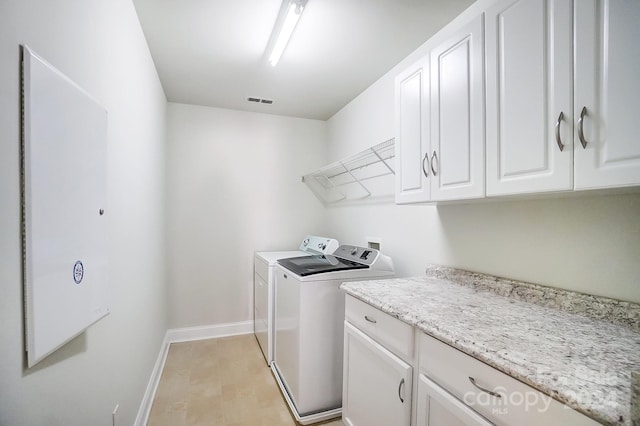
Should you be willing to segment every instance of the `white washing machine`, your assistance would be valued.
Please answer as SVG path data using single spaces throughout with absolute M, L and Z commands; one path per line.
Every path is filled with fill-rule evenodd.
M 392 259 L 376 250 L 342 244 L 332 255 L 315 255 L 278 260 L 276 268 L 275 358 L 272 364 L 272 370 L 297 421 L 304 425 L 340 416 L 342 403 L 343 335 L 345 296 L 339 287 L 342 282 L 384 278 L 388 278 L 394 275 Z
M 272 363 L 274 356 L 274 309 L 275 281 L 274 270 L 276 263 L 279 259 L 306 256 L 313 254 L 331 254 L 338 248 L 339 244 L 337 240 L 324 237 L 307 235 L 297 251 L 256 252 L 254 258 L 254 333 L 268 365 Z

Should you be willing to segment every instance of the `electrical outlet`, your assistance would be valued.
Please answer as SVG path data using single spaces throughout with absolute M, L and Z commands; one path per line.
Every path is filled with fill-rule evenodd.
M 116 405 L 112 413 L 112 426 L 116 426 L 116 419 L 119 408 L 119 404 L 116 404 Z
M 366 239 L 368 248 L 377 249 L 375 250 L 380 250 L 381 245 L 382 243 L 382 239 L 378 237 L 377 237 L 368 236 L 364 238 Z

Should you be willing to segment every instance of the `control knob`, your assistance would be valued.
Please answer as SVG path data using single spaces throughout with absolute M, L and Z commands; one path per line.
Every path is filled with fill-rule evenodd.
M 350 252 L 351 255 L 356 255 L 357 251 L 357 247 L 356 249 L 355 247 L 351 249 Z

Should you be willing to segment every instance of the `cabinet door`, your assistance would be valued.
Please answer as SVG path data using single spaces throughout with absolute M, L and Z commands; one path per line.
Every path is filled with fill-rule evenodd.
M 396 139 L 395 143 L 396 155 L 396 203 L 408 203 L 429 201 L 430 197 L 429 179 L 430 175 L 428 163 L 429 158 L 429 131 L 428 126 L 429 110 L 429 66 L 427 57 L 407 69 L 396 77 L 395 86 Z
M 500 0 L 486 11 L 487 97 L 487 195 L 499 195 L 564 190 L 573 188 L 572 49 L 572 13 L 570 0 Z
M 576 121 L 576 135 L 574 139 L 575 173 L 575 189 L 599 188 L 640 184 L 640 44 L 640 2 L 636 0 L 581 0 L 574 2 L 575 12 L 575 38 L 576 48 L 574 117 Z
M 418 385 L 417 410 L 417 426 L 465 426 L 469 425 L 480 426 L 490 426 L 492 424 L 456 398 L 443 389 L 424 375 L 420 373 Z
M 480 197 L 484 196 L 484 112 L 483 57 L 483 16 L 481 15 L 462 27 L 446 41 L 431 51 L 431 153 L 430 166 L 432 174 L 431 185 L 431 200 L 450 200 Z
M 412 389 L 412 367 L 347 322 L 345 322 L 345 329 L 343 391 L 343 422 L 350 426 L 395 426 L 410 425 Z

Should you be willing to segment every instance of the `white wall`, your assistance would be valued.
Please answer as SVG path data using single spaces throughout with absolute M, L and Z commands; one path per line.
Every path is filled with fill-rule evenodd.
M 440 206 L 379 204 L 362 206 L 332 207 L 327 211 L 331 234 L 340 235 L 343 241 L 356 244 L 365 244 L 367 235 L 382 238 L 382 250 L 394 258 L 398 276 L 423 275 L 425 264 L 435 263 L 630 301 L 640 302 L 640 195 L 611 195 L 525 201 L 475 202 L 468 204 Z M 401 70 L 427 52 L 431 44 L 446 35 L 446 29 L 426 43 L 335 115 L 328 122 L 328 160 L 333 161 L 357 152 L 394 136 L 394 96 L 393 77 Z M 470 15 L 485 2 L 478 2 L 464 14 Z
M 301 181 L 301 176 L 324 164 L 326 160 L 326 122 L 181 104 L 169 103 L 167 118 L 167 200 L 170 324 L 171 328 L 238 322 L 252 320 L 253 252 L 261 250 L 296 250 L 305 234 L 325 234 L 323 207 Z
M 164 126 L 166 102 L 131 0 L 58 0 L 3 0 L 0 4 L 0 357 L 0 425 L 111 425 L 111 411 L 119 403 L 118 424 L 133 424 L 167 326 L 167 311 L 164 266 Z M 108 110 L 108 199 L 111 314 L 91 327 L 83 334 L 31 369 L 26 369 L 24 361 L 20 200 L 20 83 L 19 44 L 26 44 L 89 92 Z

